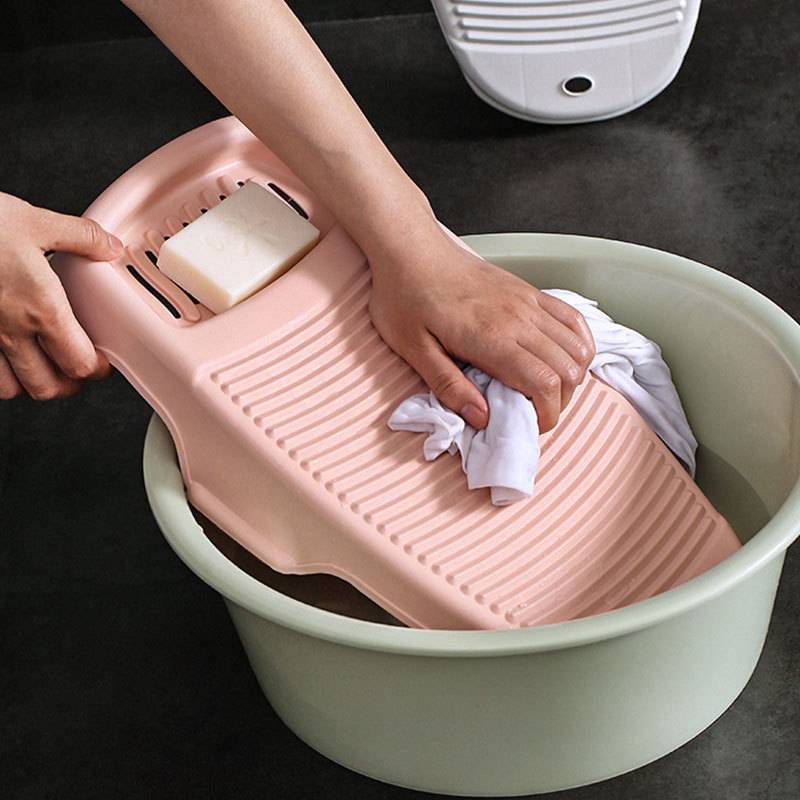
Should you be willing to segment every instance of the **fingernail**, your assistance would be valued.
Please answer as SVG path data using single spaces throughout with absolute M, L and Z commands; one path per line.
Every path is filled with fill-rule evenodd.
M 484 425 L 485 417 L 485 412 L 484 412 L 473 404 L 469 403 L 461 408 L 460 415 L 469 425 L 475 428 L 479 428 Z
M 107 235 L 108 245 L 112 252 L 117 253 L 123 249 L 123 244 L 120 239 L 113 235 L 109 233 Z

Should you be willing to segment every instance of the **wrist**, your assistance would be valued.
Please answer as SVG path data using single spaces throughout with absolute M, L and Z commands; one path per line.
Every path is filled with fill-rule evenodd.
M 442 231 L 426 195 L 402 169 L 387 150 L 382 161 L 380 157 L 358 159 L 353 151 L 337 150 L 325 155 L 326 171 L 337 176 L 337 191 L 333 192 L 330 182 L 320 182 L 319 194 L 336 216 L 338 221 L 363 251 L 373 267 L 378 263 L 389 263 L 408 260 L 409 253 L 421 250 L 442 238 Z
M 379 208 L 364 206 L 369 210 L 368 219 L 361 220 L 356 230 L 349 231 L 364 252 L 373 270 L 386 268 L 397 269 L 419 257 L 420 253 L 426 252 L 444 243 L 446 236 L 424 194 L 415 187 L 415 193 L 403 196 L 384 194 Z

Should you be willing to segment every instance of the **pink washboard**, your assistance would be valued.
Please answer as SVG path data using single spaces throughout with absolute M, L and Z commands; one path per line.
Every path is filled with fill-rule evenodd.
M 361 251 L 293 174 L 237 120 L 228 117 L 189 132 L 150 155 L 113 183 L 85 212 L 127 242 L 127 252 L 111 265 L 59 254 L 54 261 L 78 317 L 95 342 L 165 421 L 174 439 L 189 498 L 199 510 L 251 552 L 277 570 L 289 573 L 327 572 L 346 579 L 407 625 L 435 628 L 514 628 L 568 620 L 630 604 L 680 584 L 719 562 L 738 547 L 736 535 L 625 399 L 593 377 L 584 381 L 554 432 L 544 435 L 535 495 L 531 500 L 503 508 L 492 507 L 487 491 L 468 492 L 458 459 L 443 457 L 431 464 L 423 461 L 421 434 L 390 433 L 385 423 L 400 400 L 423 388 L 418 376 L 381 341 L 368 316 L 369 272 Z M 270 186 L 321 229 L 320 243 L 284 276 L 239 305 L 215 317 L 158 271 L 154 263 L 161 243 L 249 178 Z

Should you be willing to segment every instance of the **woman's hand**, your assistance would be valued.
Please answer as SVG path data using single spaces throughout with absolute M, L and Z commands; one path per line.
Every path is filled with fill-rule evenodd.
M 111 368 L 104 356 L 97 351 L 73 315 L 61 283 L 44 256 L 51 249 L 83 255 L 95 260 L 108 260 L 119 254 L 123 244 L 92 220 L 64 215 L 33 206 L 11 195 L 0 193 L 0 399 L 10 399 L 25 391 L 34 399 L 43 400 L 69 396 L 78 391 L 84 379 L 102 378 L 110 374 Z
M 454 363 L 453 358 L 475 366 L 533 399 L 542 433 L 554 427 L 561 412 L 582 380 L 594 355 L 594 340 L 582 315 L 567 304 L 542 292 L 514 275 L 467 252 L 442 232 L 437 230 L 401 253 L 372 255 L 373 288 L 370 307 L 372 321 L 385 341 L 419 373 L 440 401 L 474 427 L 483 428 L 488 420 L 488 408 L 482 395 Z

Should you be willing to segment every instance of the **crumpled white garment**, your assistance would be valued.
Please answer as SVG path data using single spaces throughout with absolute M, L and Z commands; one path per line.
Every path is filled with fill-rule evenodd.
M 526 397 L 476 368 L 467 366 L 464 373 L 479 389 L 486 399 L 490 412 L 488 426 L 479 432 L 467 424 L 459 415 L 443 406 L 432 392 L 414 395 L 401 403 L 388 420 L 391 430 L 429 433 L 422 446 L 425 460 L 433 460 L 446 451 L 451 454 L 459 453 L 469 489 L 490 488 L 492 503 L 499 507 L 532 496 L 539 455 L 539 429 L 535 407 Z M 659 346 L 636 331 L 616 323 L 591 300 L 568 290 L 544 290 L 549 294 L 573 306 L 583 314 L 594 337 L 596 353 L 589 369 L 628 399 L 654 431 L 683 463 L 694 478 L 697 445 Z

